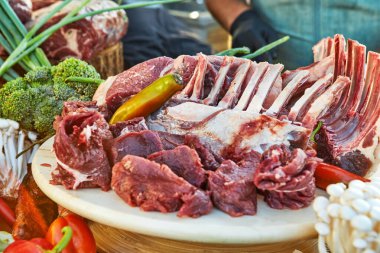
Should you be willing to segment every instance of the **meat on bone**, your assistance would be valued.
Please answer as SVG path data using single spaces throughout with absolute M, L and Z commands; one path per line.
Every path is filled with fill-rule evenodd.
M 306 147 L 310 130 L 299 126 L 264 115 L 247 111 L 239 111 L 214 107 L 192 102 L 187 102 L 174 106 L 168 107 L 159 114 L 155 120 L 151 119 L 147 121 L 149 129 L 164 131 L 175 134 L 186 134 L 190 132 L 200 138 L 201 142 L 208 145 L 215 154 L 223 156 L 226 149 L 232 148 L 244 151 L 252 150 L 261 153 L 273 144 L 285 144 L 288 146 L 296 145 L 297 146 Z

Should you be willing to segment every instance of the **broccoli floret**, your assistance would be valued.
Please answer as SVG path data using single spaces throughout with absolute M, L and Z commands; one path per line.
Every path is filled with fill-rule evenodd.
M 53 79 L 51 72 L 51 68 L 49 67 L 39 67 L 34 70 L 28 72 L 24 77 L 25 81 L 28 82 L 31 87 L 38 87 L 44 85 L 52 85 Z
M 54 99 L 54 95 L 53 90 L 51 86 L 41 86 L 39 87 L 26 89 L 24 90 L 17 90 L 12 93 L 7 97 L 2 105 L 2 113 L 3 117 L 17 121 L 23 129 L 33 131 L 37 130 L 34 125 L 35 117 L 34 119 L 34 114 L 38 107 L 40 103 L 43 103 L 46 99 L 50 98 Z M 54 111 L 54 107 L 50 109 Z
M 82 77 L 86 78 L 99 79 L 101 78 L 99 74 L 94 67 L 85 62 L 75 58 L 68 58 L 57 65 L 52 67 L 52 71 L 54 83 L 65 83 L 71 88 L 75 90 L 80 96 L 80 100 L 87 101 L 91 100 L 95 92 L 99 85 L 95 83 L 89 83 L 74 81 L 68 81 L 67 78 L 72 77 Z
M 11 119 L 19 122 L 21 127 L 28 130 L 33 130 L 33 119 L 32 115 L 34 107 L 34 97 L 30 91 L 31 90 L 16 90 L 11 94 L 7 97 L 2 105 L 2 116 L 5 118 Z
M 54 95 L 57 100 L 61 100 L 65 101 L 72 100 L 79 100 L 80 98 L 80 97 L 73 88 L 72 88 L 68 86 L 64 83 L 55 83 L 53 87 Z
M 63 101 L 58 101 L 53 97 L 47 97 L 47 98 L 37 105 L 36 109 L 34 113 L 34 127 L 36 131 L 44 136 L 55 133 L 54 132 L 53 123 L 56 115 L 60 115 L 62 111 L 63 105 Z
M 19 78 L 15 79 L 6 83 L 0 90 L 0 115 L 1 117 L 5 117 L 3 110 L 4 106 L 4 104 L 7 99 L 13 92 L 21 90 L 26 90 L 28 87 L 27 83 L 25 82 L 23 78 Z

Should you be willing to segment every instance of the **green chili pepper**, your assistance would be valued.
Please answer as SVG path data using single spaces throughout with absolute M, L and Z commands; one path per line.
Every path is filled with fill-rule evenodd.
M 182 77 L 175 73 L 173 74 L 169 74 L 158 79 L 135 95 L 118 108 L 110 120 L 110 124 L 114 124 L 118 122 L 128 120 L 137 117 L 145 117 L 157 110 L 168 100 L 177 92 L 183 89 L 184 85 L 183 84 Z

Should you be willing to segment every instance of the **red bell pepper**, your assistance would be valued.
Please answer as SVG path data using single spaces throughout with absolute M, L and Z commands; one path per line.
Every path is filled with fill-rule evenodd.
M 50 243 L 44 238 L 35 238 L 29 241 L 25 240 L 17 240 L 8 246 L 4 251 L 4 253 L 58 253 L 62 252 L 67 245 L 68 245 L 72 238 L 72 230 L 68 225 L 61 230 L 61 235 L 62 237 L 60 241 L 53 247 L 51 243 Z
M 0 218 L 4 219 L 4 220 L 8 225 L 12 227 L 15 221 L 15 214 L 11 208 L 8 205 L 1 197 L 0 200 Z
M 61 231 L 63 227 L 68 226 L 72 227 L 73 235 L 72 239 L 62 253 L 96 253 L 96 245 L 94 237 L 91 231 L 83 219 L 77 215 L 71 213 L 65 216 L 57 218 L 50 226 L 47 233 L 46 238 L 49 242 L 53 245 L 60 241 L 62 237 Z
M 317 167 L 314 175 L 316 180 L 316 186 L 321 189 L 326 189 L 326 187 L 330 184 L 339 183 L 341 182 L 347 184 L 351 181 L 354 180 L 360 180 L 364 182 L 369 182 L 370 180 L 357 175 L 347 171 L 343 169 L 336 166 L 324 163 L 320 163 Z

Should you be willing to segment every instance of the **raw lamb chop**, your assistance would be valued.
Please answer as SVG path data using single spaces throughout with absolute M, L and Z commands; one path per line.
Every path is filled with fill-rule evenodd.
M 110 190 L 111 174 L 111 170 L 106 153 L 104 149 L 104 143 L 112 138 L 112 135 L 108 128 L 108 124 L 100 113 L 95 111 L 82 113 L 76 112 L 69 114 L 62 118 L 58 118 L 55 123 L 56 129 L 55 141 L 53 146 L 56 154 L 58 166 L 52 174 L 53 179 L 51 183 L 64 185 L 68 189 L 73 189 L 93 187 L 99 187 L 105 191 Z
M 261 161 L 254 175 L 254 182 L 257 188 L 264 192 L 264 199 L 272 208 L 281 209 L 287 208 L 294 209 L 302 208 L 308 206 L 313 200 L 315 196 L 315 180 L 313 176 L 316 167 L 320 161 L 320 159 L 308 156 L 316 155 L 312 153 L 307 154 L 302 149 L 295 149 L 291 151 L 284 145 L 275 145 L 263 153 Z
M 132 206 L 138 206 L 145 211 L 159 211 L 164 213 L 178 211 L 178 216 L 182 217 L 187 216 L 195 218 L 210 212 L 212 208 L 212 204 L 207 193 L 199 190 L 180 177 L 176 175 L 165 165 L 161 165 L 143 158 L 135 156 L 127 155 L 118 163 L 112 168 L 112 189 L 127 203 Z
M 183 145 L 179 146 L 172 150 L 166 150 L 157 152 L 150 155 L 147 158 L 160 164 L 164 164 L 168 166 L 175 174 L 183 178 L 188 182 L 198 188 L 203 187 L 207 179 L 206 175 L 206 171 L 202 168 L 202 164 L 198 155 L 196 151 L 187 146 Z
M 223 157 L 231 150 L 239 150 L 248 152 L 252 150 L 261 153 L 274 144 L 284 144 L 295 147 L 305 148 L 307 144 L 310 132 L 308 129 L 298 126 L 263 115 L 246 111 L 241 111 L 224 109 L 191 102 L 186 102 L 176 106 L 168 107 L 157 116 L 157 119 L 148 121 L 148 127 L 155 130 L 160 130 L 175 134 L 185 134 L 189 132 L 199 137 L 202 143 L 208 145 L 213 153 Z

